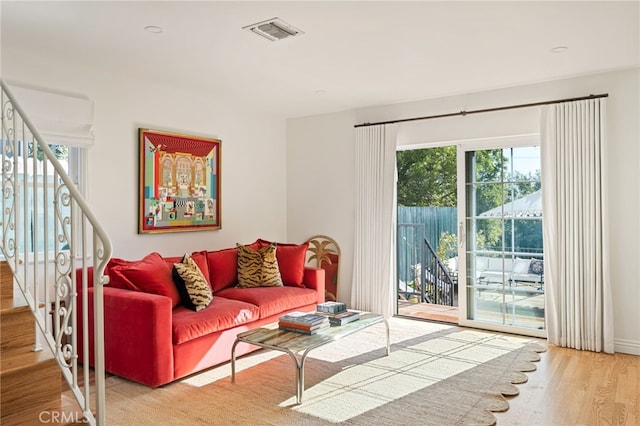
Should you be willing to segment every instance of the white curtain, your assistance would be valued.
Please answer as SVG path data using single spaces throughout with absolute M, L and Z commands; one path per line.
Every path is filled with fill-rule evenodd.
M 545 261 L 545 279 L 546 317 L 549 343 L 559 346 L 591 351 L 613 353 L 613 319 L 609 262 L 609 243 L 606 174 L 606 98 L 601 98 L 550 105 L 544 108 L 542 116 L 542 172 Z
M 396 138 L 397 130 L 396 125 L 377 125 L 357 128 L 355 146 L 355 231 L 353 275 L 351 301 L 353 308 L 378 313 L 388 317 L 392 315 L 394 308 L 393 303 L 395 290 L 395 172 Z

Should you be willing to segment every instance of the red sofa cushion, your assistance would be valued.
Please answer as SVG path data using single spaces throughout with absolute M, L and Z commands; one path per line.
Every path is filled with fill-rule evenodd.
M 136 291 L 140 291 L 140 289 L 136 286 L 128 279 L 121 274 L 115 274 L 111 273 L 111 270 L 119 266 L 126 266 L 134 264 L 137 261 L 132 261 L 119 258 L 111 258 L 108 263 L 105 269 L 105 274 L 110 276 L 110 280 L 109 285 L 115 288 L 126 289 Z
M 179 262 L 183 259 L 183 256 L 173 256 L 169 257 L 163 257 L 163 259 L 168 266 L 170 267 L 174 266 L 172 265 Z
M 284 287 L 266 287 L 244 288 L 226 288 L 215 295 L 220 297 L 249 303 L 259 308 L 260 318 L 263 318 L 278 314 L 284 311 L 315 303 L 317 302 L 317 292 L 312 289 L 282 286 Z
M 304 287 L 303 281 L 306 253 L 310 243 L 306 242 L 302 244 L 282 243 L 276 243 L 276 257 L 284 286 L 291 286 Z M 258 241 L 263 247 L 273 243 L 260 239 Z
M 231 248 L 217 251 L 211 251 L 207 253 L 210 281 L 211 286 L 214 293 L 234 285 L 237 281 L 237 248 Z
M 208 334 L 234 327 L 241 324 L 252 322 L 259 318 L 259 311 L 258 307 L 241 301 L 233 300 L 214 296 L 210 305 L 198 313 L 181 306 L 175 309 L 172 315 L 172 331 L 173 343 L 177 345 Z
M 108 268 L 111 277 L 119 282 L 126 282 L 135 283 L 135 288 L 139 291 L 166 296 L 172 300 L 172 306 L 175 307 L 179 305 L 181 301 L 179 293 L 173 281 L 171 269 L 159 253 L 154 252 L 146 256 L 140 260 Z
M 201 270 L 202 274 L 211 288 L 209 268 L 207 256 L 207 251 L 198 251 L 190 254 L 190 256 Z M 180 263 L 184 259 L 184 255 L 182 256 L 164 257 L 165 262 L 172 269 L 175 263 Z
M 211 287 L 211 282 L 210 277 L 208 259 L 206 250 L 204 251 L 192 252 L 191 257 L 200 269 L 203 275 Z

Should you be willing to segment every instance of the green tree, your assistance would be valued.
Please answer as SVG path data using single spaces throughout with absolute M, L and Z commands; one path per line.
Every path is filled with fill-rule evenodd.
M 446 231 L 441 233 L 440 239 L 436 253 L 440 259 L 447 259 L 457 255 L 457 236 Z
M 455 146 L 403 151 L 397 152 L 397 159 L 398 183 L 397 190 L 398 206 L 457 207 L 457 150 Z M 473 155 L 473 181 L 481 183 L 476 189 L 475 199 L 477 212 L 485 211 L 502 204 L 505 197 L 502 185 L 494 184 L 502 181 L 508 160 L 501 149 L 476 151 L 467 155 Z M 484 237 L 480 240 L 485 244 L 495 244 L 501 239 L 502 229 L 495 221 L 486 221 L 480 224 L 478 230 Z
M 69 150 L 68 146 L 60 145 L 49 145 L 54 154 L 57 159 L 64 159 L 68 158 Z M 28 152 L 28 158 L 32 158 L 34 154 L 34 147 L 37 152 L 37 159 L 41 162 L 44 158 L 44 151 L 34 142 L 28 142 L 27 146 Z
M 503 187 L 499 184 L 503 178 L 503 174 L 507 167 L 508 158 L 504 156 L 502 149 L 495 149 L 493 150 L 481 150 L 470 153 L 467 155 L 473 155 L 473 182 L 478 184 L 475 189 L 475 200 L 476 212 L 479 213 L 486 211 L 503 204 L 505 197 L 503 191 Z
M 397 153 L 398 188 L 398 205 L 407 206 L 428 206 L 453 207 L 457 206 L 456 181 L 456 146 L 403 151 Z
M 520 172 L 516 171 L 513 174 L 509 179 L 510 182 L 513 182 L 512 187 L 513 193 L 511 196 L 510 201 L 523 197 L 541 189 L 541 173 L 539 169 L 535 173 L 531 173 L 524 174 Z
M 402 151 L 397 152 L 397 160 L 398 182 L 397 191 L 398 205 L 409 206 L 457 207 L 457 169 L 456 146 L 434 148 Z M 475 182 L 499 182 L 508 159 L 504 157 L 501 149 L 477 151 L 472 154 L 475 156 L 474 177 Z M 499 188 L 490 185 L 479 195 L 476 201 L 479 210 L 487 210 L 501 204 L 503 198 Z

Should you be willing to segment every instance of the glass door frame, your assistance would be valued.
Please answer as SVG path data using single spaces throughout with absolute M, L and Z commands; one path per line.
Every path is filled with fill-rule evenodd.
M 479 328 L 494 331 L 525 335 L 536 337 L 547 338 L 547 329 L 539 329 L 520 327 L 477 320 L 468 318 L 468 310 L 469 302 L 468 298 L 467 259 L 467 234 L 466 163 L 466 153 L 472 151 L 511 148 L 533 146 L 540 146 L 540 134 L 527 134 L 504 137 L 499 137 L 462 141 L 457 145 L 458 219 L 458 297 L 459 315 L 458 322 L 460 326 Z

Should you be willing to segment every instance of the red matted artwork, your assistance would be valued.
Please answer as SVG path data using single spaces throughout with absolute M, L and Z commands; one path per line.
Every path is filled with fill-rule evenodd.
M 214 230 L 221 228 L 220 170 L 221 152 L 221 140 L 146 129 L 140 128 L 139 133 L 139 233 L 151 233 Z

